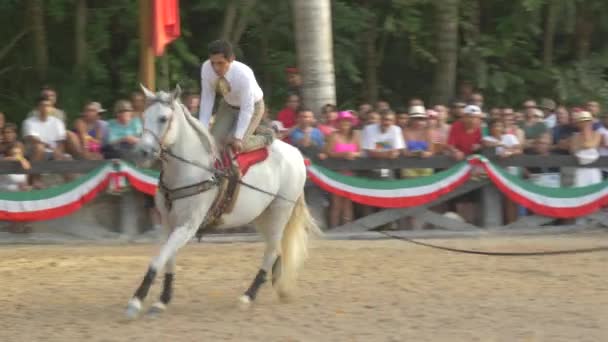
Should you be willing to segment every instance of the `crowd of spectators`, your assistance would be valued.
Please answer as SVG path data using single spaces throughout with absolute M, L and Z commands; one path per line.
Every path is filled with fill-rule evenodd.
M 489 151 L 504 159 L 519 154 L 575 154 L 582 164 L 585 159 L 594 160 L 600 155 L 608 155 L 608 116 L 602 112 L 598 102 L 591 101 L 579 107 L 567 107 L 545 98 L 538 102 L 531 99 L 523 102 L 521 108 L 503 107 L 485 108 L 483 94 L 469 89 L 465 85 L 458 97 L 448 107 L 441 105 L 430 106 L 416 98 L 410 100 L 407 108 L 394 109 L 385 101 L 361 104 L 357 110 L 340 110 L 330 103 L 320 109 L 317 119 L 312 110 L 302 106 L 300 98 L 296 93 L 288 96 L 285 106 L 276 116 L 273 126 L 284 140 L 310 153 L 311 148 L 317 150 L 320 159 L 329 158 L 353 159 L 363 157 L 375 159 L 394 159 L 402 156 L 426 158 L 438 155 L 447 155 L 458 161 L 464 160 L 468 155 Z M 583 186 L 599 182 L 604 178 L 599 168 L 525 168 L 509 167 L 508 172 L 528 179 L 540 185 L 556 187 L 563 186 Z M 350 222 L 354 217 L 353 202 L 333 194 L 330 198 L 329 225 L 335 226 Z M 358 175 L 370 178 L 389 179 L 406 179 L 432 175 L 436 170 L 428 168 L 395 170 L 381 169 L 362 172 Z M 478 195 L 473 193 L 452 204 L 455 210 L 464 220 L 475 223 Z M 506 223 L 511 222 L 524 213 L 524 209 L 505 199 L 504 211 Z M 364 215 L 374 209 L 363 207 L 360 213 Z
M 284 108 L 273 117 L 272 125 L 280 139 L 308 151 L 316 150 L 319 158 L 338 158 L 351 160 L 363 157 L 375 159 L 393 159 L 401 157 L 413 157 L 426 158 L 438 155 L 447 155 L 458 161 L 482 150 L 493 150 L 496 155 L 506 158 L 522 153 L 544 155 L 552 153 L 577 155 L 581 159 L 592 159 L 599 155 L 608 155 L 608 115 L 603 113 L 598 102 L 591 101 L 579 107 L 567 107 L 545 98 L 537 102 L 531 99 L 523 102 L 521 108 L 501 107 L 485 107 L 483 93 L 473 91 L 471 84 L 463 83 L 458 96 L 447 106 L 442 104 L 428 105 L 418 98 L 411 99 L 406 108 L 394 108 L 386 101 L 362 104 L 355 110 L 339 110 L 334 104 L 327 104 L 317 111 L 303 106 L 299 94 L 297 73 L 288 72 L 290 89 Z M 145 108 L 145 95 L 137 91 L 132 93 L 129 99 L 117 100 L 110 113 L 98 102 L 93 101 L 85 103 L 80 114 L 71 123 L 65 112 L 58 108 L 58 93 L 52 87 L 43 87 L 31 110 L 20 125 L 5 121 L 5 115 L 0 112 L 0 154 L 3 159 L 19 161 L 23 168 L 30 168 L 30 161 L 53 160 L 123 158 L 131 153 L 142 132 L 142 115 Z M 507 172 L 524 177 L 544 186 L 582 186 L 601 181 L 607 175 L 599 169 L 589 168 L 526 168 L 509 167 Z M 375 208 L 354 206 L 348 199 L 334 195 L 329 197 L 330 210 L 328 220 L 330 226 L 337 226 L 353 220 L 357 214 L 366 215 Z M 407 179 L 431 175 L 437 171 L 430 168 L 399 170 L 375 169 L 360 173 L 348 172 L 343 173 L 379 179 Z M 45 188 L 39 175 L 2 175 L 0 179 L 0 191 L 22 191 Z M 466 221 L 474 223 L 477 199 L 474 192 L 454 204 L 454 210 Z M 191 113 L 197 113 L 201 101 L 197 93 L 187 93 L 182 100 Z M 505 215 L 507 223 L 514 220 L 524 211 L 515 204 L 505 199 Z M 149 199 L 147 205 L 153 213 L 153 204 Z

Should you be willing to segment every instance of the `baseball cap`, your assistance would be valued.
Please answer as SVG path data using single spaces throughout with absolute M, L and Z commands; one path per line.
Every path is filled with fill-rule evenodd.
M 473 116 L 481 116 L 482 114 L 482 112 L 479 106 L 473 105 L 469 105 L 464 108 L 464 113 Z

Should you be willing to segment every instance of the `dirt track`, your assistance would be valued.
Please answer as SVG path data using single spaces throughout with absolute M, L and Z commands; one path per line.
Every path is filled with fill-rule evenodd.
M 545 257 L 499 258 L 452 254 L 409 245 L 398 241 L 324 241 L 315 243 L 301 279 L 298 297 L 290 304 L 281 304 L 269 287 L 263 288 L 255 306 L 246 311 L 239 309 L 236 300 L 255 274 L 261 255 L 261 244 L 194 244 L 187 247 L 178 260 L 175 301 L 163 318 L 127 322 L 122 319 L 126 302 L 141 278 L 155 246 L 4 246 L 0 248 L 0 275 L 2 290 L 0 297 L 0 341 L 290 341 L 608 341 L 608 253 Z M 455 247 L 497 250 L 525 250 L 571 248 L 608 244 L 608 234 L 591 237 L 494 238 L 433 241 Z M 149 301 L 156 299 L 159 289 L 156 285 Z

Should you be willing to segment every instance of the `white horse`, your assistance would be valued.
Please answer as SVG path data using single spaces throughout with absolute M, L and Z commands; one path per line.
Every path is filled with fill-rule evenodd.
M 217 158 L 215 143 L 208 130 L 197 120 L 191 116 L 179 100 L 179 87 L 171 94 L 163 92 L 154 93 L 142 86 L 149 104 L 144 113 L 144 131 L 136 150 L 145 165 L 158 158 L 162 161 L 161 181 L 167 189 L 187 188 L 192 185 L 203 184 L 204 191 L 190 194 L 186 197 L 174 200 L 168 208 L 160 188 L 155 197 L 156 205 L 161 214 L 163 225 L 169 236 L 157 256 L 153 258 L 141 284 L 128 304 L 127 315 L 132 319 L 140 313 L 142 304 L 157 273 L 165 268 L 165 276 L 160 300 L 150 308 L 150 313 L 162 313 L 171 299 L 177 251 L 193 238 L 211 206 L 218 191 L 214 164 Z M 221 217 L 220 229 L 245 225 L 252 222 L 264 239 L 266 246 L 261 267 L 250 287 L 240 298 L 241 302 L 248 304 L 254 300 L 260 287 L 266 280 L 268 273 L 272 272 L 272 283 L 279 296 L 283 297 L 288 294 L 294 283 L 298 269 L 307 255 L 308 235 L 321 233 L 310 216 L 305 202 L 303 190 L 306 177 L 306 171 L 303 157 L 297 149 L 279 140 L 275 140 L 270 147 L 268 159 L 251 167 L 242 180 L 246 184 L 255 185 L 256 189 L 241 185 L 233 211 Z

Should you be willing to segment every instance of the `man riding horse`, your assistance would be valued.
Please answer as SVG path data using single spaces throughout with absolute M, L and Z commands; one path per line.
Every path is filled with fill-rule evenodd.
M 256 150 L 272 143 L 272 134 L 254 134 L 263 118 L 265 107 L 263 99 L 263 92 L 256 80 L 253 71 L 247 65 L 235 60 L 233 48 L 229 42 L 222 40 L 218 40 L 208 44 L 209 59 L 203 63 L 201 70 L 201 102 L 199 114 L 199 119 L 205 126 L 209 128 L 216 94 L 220 94 L 222 98 L 218 106 L 211 132 L 221 150 L 227 145 L 231 146 L 235 154 Z

